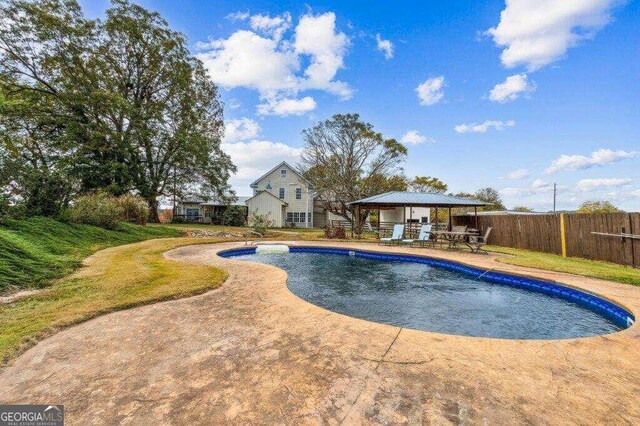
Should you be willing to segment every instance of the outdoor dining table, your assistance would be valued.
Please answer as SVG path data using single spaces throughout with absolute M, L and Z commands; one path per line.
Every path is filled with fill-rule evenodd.
M 448 248 L 457 248 L 458 243 L 464 243 L 466 237 L 475 236 L 479 234 L 476 232 L 466 232 L 444 231 L 431 231 L 436 237 L 438 239 L 442 238 L 444 240 L 448 243 Z

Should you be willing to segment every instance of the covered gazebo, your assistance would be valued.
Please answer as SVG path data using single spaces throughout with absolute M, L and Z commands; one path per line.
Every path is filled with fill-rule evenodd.
M 478 229 L 477 208 L 489 205 L 489 203 L 473 199 L 455 197 L 441 194 L 413 192 L 391 191 L 351 202 L 349 205 L 354 207 L 356 216 L 359 218 L 362 209 L 378 211 L 378 232 L 380 229 L 380 223 L 381 211 L 402 208 L 404 213 L 403 223 L 406 223 L 408 218 L 412 222 L 413 208 L 423 207 L 423 208 L 435 208 L 436 224 L 438 223 L 438 209 L 443 208 L 448 209 L 449 217 L 449 230 L 451 230 L 452 212 L 452 208 L 473 208 L 475 216 L 475 225 Z M 409 208 L 409 218 L 406 217 L 406 209 Z

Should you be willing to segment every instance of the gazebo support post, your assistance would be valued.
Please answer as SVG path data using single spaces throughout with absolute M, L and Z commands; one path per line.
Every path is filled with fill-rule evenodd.
M 410 235 L 413 235 L 413 222 L 412 209 L 412 205 L 410 208 L 410 219 L 409 223 Z M 411 236 L 410 237 L 411 239 Z
M 438 222 L 438 206 L 436 206 L 435 209 L 435 220 L 436 230 L 440 230 L 438 228 L 439 223 Z
M 448 209 L 449 222 L 448 226 L 448 230 L 451 231 L 452 229 L 452 209 L 450 206 Z
M 378 218 L 377 222 L 377 226 L 378 238 L 380 238 L 380 230 L 381 214 L 381 210 L 382 209 L 378 208 L 378 214 L 377 218 Z
M 478 230 L 479 232 L 478 221 L 477 208 L 478 207 L 474 206 L 475 225 L 476 230 Z

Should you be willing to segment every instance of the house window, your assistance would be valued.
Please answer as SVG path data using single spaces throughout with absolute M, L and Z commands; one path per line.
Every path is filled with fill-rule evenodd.
M 284 199 L 285 197 L 285 188 L 279 188 L 279 197 L 280 199 Z
M 307 217 L 307 213 L 305 212 L 287 212 L 286 218 L 286 222 L 289 223 L 298 223 L 302 224 L 306 223 Z
M 300 188 L 296 188 L 296 193 L 295 191 L 296 197 L 296 199 L 300 200 L 302 197 L 302 189 Z
M 429 217 L 421 217 L 421 223 L 429 223 Z
M 281 178 L 286 178 L 287 176 L 287 171 L 286 169 L 282 169 L 280 170 Z
M 195 220 L 199 218 L 200 214 L 199 213 L 199 209 L 197 208 L 187 208 L 186 210 L 186 214 L 187 218 L 191 220 Z
M 311 223 L 312 221 L 312 216 L 310 211 L 307 216 L 308 218 L 308 222 Z

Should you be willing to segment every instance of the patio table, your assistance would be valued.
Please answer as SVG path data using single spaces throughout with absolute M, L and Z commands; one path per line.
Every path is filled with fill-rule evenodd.
M 445 240 L 448 244 L 448 248 L 457 248 L 458 243 L 464 242 L 466 237 L 475 236 L 479 234 L 476 232 L 465 232 L 443 231 L 431 231 L 436 237 L 437 239 L 441 238 Z

